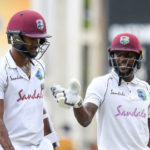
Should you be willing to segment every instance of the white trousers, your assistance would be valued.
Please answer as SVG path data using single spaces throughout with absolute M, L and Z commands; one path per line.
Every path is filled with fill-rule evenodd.
M 52 144 L 47 138 L 43 138 L 43 139 L 38 146 L 32 145 L 33 146 L 29 146 L 27 145 L 28 146 L 21 144 L 23 143 L 13 142 L 12 140 L 13 147 L 14 145 L 15 150 L 54 150 Z M 1 146 L 0 144 L 0 150 L 4 150 Z

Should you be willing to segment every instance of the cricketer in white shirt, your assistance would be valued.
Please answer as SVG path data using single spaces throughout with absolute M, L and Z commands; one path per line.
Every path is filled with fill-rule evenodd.
M 149 134 L 150 122 L 150 88 L 149 84 L 135 77 L 135 72 L 141 68 L 141 63 L 143 59 L 143 53 L 140 42 L 134 34 L 130 33 L 120 33 L 114 37 L 111 46 L 108 50 L 109 58 L 109 65 L 115 70 L 106 75 L 94 78 L 90 85 L 88 86 L 84 102 L 79 93 L 80 89 L 80 85 L 78 80 L 70 80 L 69 88 L 65 89 L 60 86 L 53 86 L 51 89 L 53 95 L 57 101 L 59 103 L 63 106 L 73 107 L 74 114 L 77 120 L 82 126 L 87 127 L 91 122 L 96 112 L 97 120 L 97 138 L 98 150 L 150 150 L 150 138 Z
M 17 66 L 10 53 L 9 51 L 0 63 L 0 99 L 4 99 L 4 113 L 3 120 L 7 129 L 9 137 L 12 143 L 15 148 L 15 150 L 53 150 L 52 144 L 50 140 L 49 139 L 44 137 L 43 114 L 43 95 L 42 93 L 44 77 L 44 72 L 42 64 L 38 61 L 34 60 L 32 60 L 31 67 L 31 78 L 29 79 L 22 69 Z M 1 147 L 0 150 L 2 149 Z
M 126 82 L 122 79 L 122 84 L 118 87 L 118 82 L 119 78 L 117 74 L 113 71 L 105 76 L 98 77 L 94 79 L 89 86 L 85 98 L 84 103 L 89 103 L 87 102 L 93 103 L 99 107 L 96 113 L 97 123 L 97 141 L 99 150 L 150 150 L 147 146 L 149 139 L 148 119 L 150 116 L 150 86 L 145 82 L 141 80 L 136 77 L 130 82 Z

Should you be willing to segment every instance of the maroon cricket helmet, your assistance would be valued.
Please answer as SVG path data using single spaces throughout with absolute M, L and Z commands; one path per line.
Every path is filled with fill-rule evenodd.
M 21 35 L 22 35 L 33 38 L 47 38 L 51 37 L 48 33 L 47 35 L 47 30 L 45 21 L 43 17 L 37 12 L 32 10 L 22 10 L 24 11 L 20 11 L 13 15 L 10 20 L 7 27 L 7 32 L 10 31 L 20 31 Z
M 142 50 L 141 49 L 141 45 L 137 37 L 134 35 L 130 33 L 122 33 L 120 34 L 119 34 L 113 39 L 111 47 L 109 48 L 109 52 L 120 51 L 129 51 L 134 52 L 138 54 L 141 54 Z

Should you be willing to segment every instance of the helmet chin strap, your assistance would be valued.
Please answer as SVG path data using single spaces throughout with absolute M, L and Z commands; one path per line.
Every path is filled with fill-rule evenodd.
M 118 87 L 119 86 L 121 85 L 122 77 L 119 77 Z

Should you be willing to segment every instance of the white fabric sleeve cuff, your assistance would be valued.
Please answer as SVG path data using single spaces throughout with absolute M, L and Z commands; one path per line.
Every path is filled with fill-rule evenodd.
M 56 143 L 56 146 L 59 146 L 59 143 L 58 138 L 56 134 L 56 132 L 53 132 L 49 134 L 45 136 L 45 137 L 51 141 L 51 143 Z
M 49 117 L 47 113 L 45 114 L 43 114 L 43 120 Z

